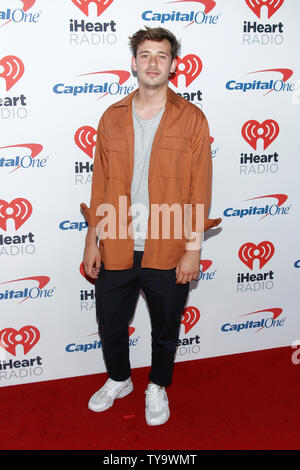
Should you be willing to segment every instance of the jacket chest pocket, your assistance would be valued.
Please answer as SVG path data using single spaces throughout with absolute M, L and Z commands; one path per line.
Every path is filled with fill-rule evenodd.
M 109 177 L 121 179 L 125 179 L 128 171 L 129 165 L 129 156 L 127 140 L 121 139 L 111 138 L 109 144 L 109 152 L 108 173 Z
M 187 159 L 189 143 L 188 139 L 162 136 L 159 142 L 155 164 L 154 175 L 161 176 L 171 178 L 183 178 L 187 163 Z

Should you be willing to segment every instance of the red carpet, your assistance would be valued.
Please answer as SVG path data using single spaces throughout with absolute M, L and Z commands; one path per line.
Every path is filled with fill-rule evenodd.
M 168 390 L 172 418 L 164 425 L 157 427 L 147 427 L 144 418 L 144 392 L 147 382 L 148 368 L 132 370 L 132 376 L 135 387 L 134 392 L 127 397 L 116 401 L 114 407 L 102 413 L 94 413 L 87 409 L 87 401 L 106 379 L 106 374 L 96 375 L 1 388 L 1 406 L 0 449 L 53 449 L 160 450 L 200 450 L 204 449 L 265 450 L 300 449 L 300 365 L 293 365 L 291 361 L 292 348 L 279 348 L 270 350 L 213 358 L 175 364 L 173 384 Z

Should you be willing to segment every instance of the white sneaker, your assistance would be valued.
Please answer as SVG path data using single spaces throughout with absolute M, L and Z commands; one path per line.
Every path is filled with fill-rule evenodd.
M 103 387 L 98 390 L 90 399 L 88 403 L 88 408 L 95 412 L 100 412 L 106 410 L 112 406 L 115 399 L 124 397 L 131 393 L 133 389 L 133 384 L 131 378 L 121 382 L 115 381 L 109 378 L 106 382 Z
M 145 391 L 146 397 L 145 401 L 146 403 L 145 413 L 146 421 L 148 425 L 160 425 L 165 423 L 169 419 L 170 415 L 169 404 L 167 394 L 164 387 L 161 387 L 155 384 L 148 384 L 147 390 Z

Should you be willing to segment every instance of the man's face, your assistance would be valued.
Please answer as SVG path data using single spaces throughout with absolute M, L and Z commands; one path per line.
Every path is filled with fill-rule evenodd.
M 146 88 L 158 88 L 167 84 L 169 79 L 169 75 L 175 71 L 177 62 L 176 59 L 172 59 L 170 42 L 165 39 L 161 41 L 156 41 L 146 40 L 137 47 L 137 56 L 132 58 L 131 64 L 134 71 L 136 70 L 140 88 L 142 85 Z

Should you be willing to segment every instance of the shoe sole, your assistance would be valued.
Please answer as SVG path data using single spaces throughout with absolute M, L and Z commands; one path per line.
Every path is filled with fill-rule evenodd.
M 129 386 L 122 390 L 121 391 L 115 398 L 115 399 L 119 399 L 124 397 L 130 394 L 133 390 L 133 383 L 131 382 Z M 109 406 L 103 409 L 98 409 L 91 406 L 93 405 L 88 404 L 88 409 L 95 412 L 100 412 L 105 411 L 113 406 L 114 402 L 113 400 L 113 403 Z
M 152 422 L 148 420 L 147 415 L 144 417 L 146 417 L 146 421 L 147 425 L 152 426 L 158 426 L 164 424 L 169 420 L 170 416 L 170 410 L 167 414 L 166 418 L 164 418 L 164 420 L 158 423 Z

